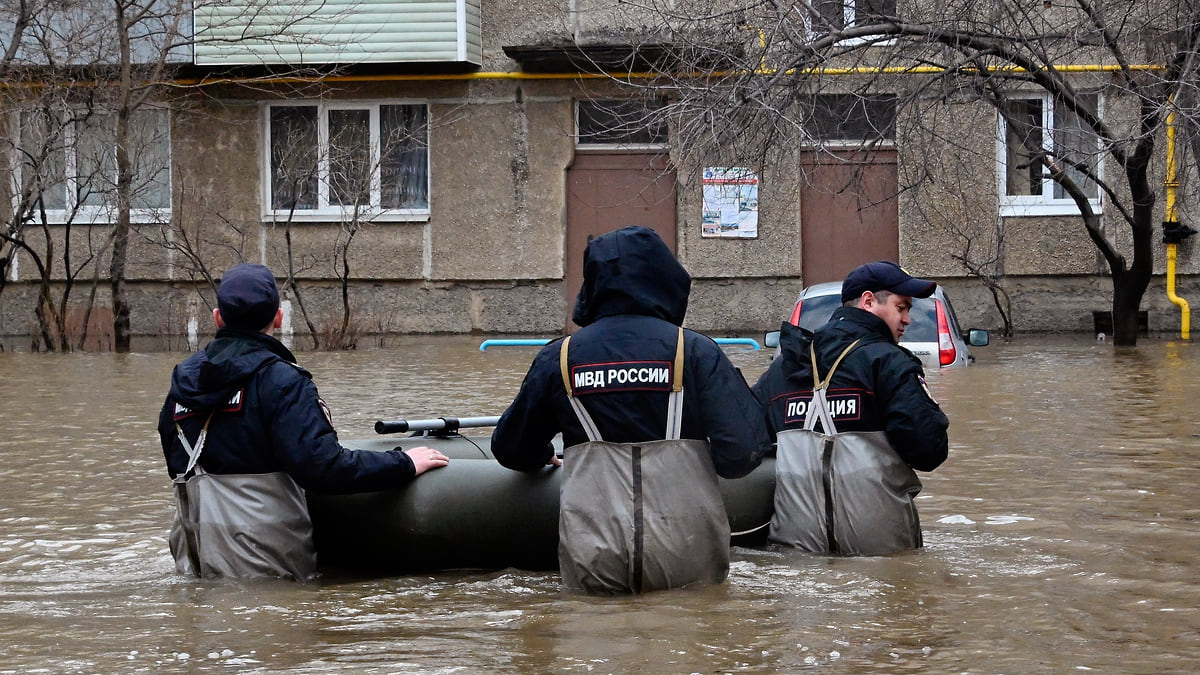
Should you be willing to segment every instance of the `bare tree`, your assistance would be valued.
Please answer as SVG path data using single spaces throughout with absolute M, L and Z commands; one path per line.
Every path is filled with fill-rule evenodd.
M 47 323 L 64 322 L 73 283 L 85 267 L 94 270 L 84 313 L 85 329 L 94 307 L 104 266 L 112 303 L 113 349 L 128 352 L 132 333 L 127 281 L 131 246 L 144 228 L 144 239 L 182 254 L 195 280 L 212 285 L 199 236 L 188 238 L 180 223 L 174 223 L 169 132 L 172 119 L 208 82 L 183 83 L 176 75 L 198 44 L 213 44 L 235 49 L 243 43 L 266 49 L 274 45 L 318 44 L 324 39 L 311 28 L 336 17 L 319 2 L 297 5 L 282 13 L 270 0 L 194 2 L 189 0 L 0 0 L 0 74 L 6 81 L 0 93 L 0 110 L 16 131 L 2 135 L 17 158 L 7 222 L 0 238 L 0 290 L 12 275 L 18 251 L 31 257 L 42 281 L 36 312 L 46 346 L 67 344 L 61 330 L 51 330 Z M 289 89 L 317 85 L 337 68 L 281 66 L 258 78 L 243 78 L 243 87 L 280 88 L 271 82 L 296 81 Z M 244 226 L 216 212 L 212 227 L 238 230 Z M 55 302 L 46 294 L 61 276 L 66 279 L 63 293 Z M 29 241 L 30 225 L 39 222 L 44 241 Z M 32 133 L 28 121 L 40 110 L 42 124 Z M 81 259 L 77 251 L 80 240 L 89 243 Z M 108 255 L 106 267 L 99 256 Z
M 365 107 L 325 110 L 311 105 L 281 107 L 272 113 L 271 130 L 273 206 L 285 213 L 277 223 L 284 231 L 287 285 L 296 300 L 316 348 L 335 349 L 355 349 L 363 327 L 355 318 L 356 305 L 350 291 L 354 275 L 355 239 L 387 209 L 411 208 L 427 203 L 426 151 L 427 147 L 427 114 L 423 105 L 379 105 L 373 133 L 372 116 Z M 326 321 L 313 318 L 305 304 L 296 276 L 316 265 L 327 266 L 339 282 L 339 317 Z M 334 214 L 338 229 L 327 249 L 312 252 L 300 260 L 294 242 L 295 218 L 301 207 L 308 209 L 321 205 Z M 320 124 L 325 124 L 325 133 L 317 133 Z M 321 137 L 328 139 L 323 145 L 316 141 Z
M 1136 345 L 1139 307 L 1153 270 L 1156 153 L 1168 111 L 1176 109 L 1182 125 L 1194 128 L 1200 113 L 1194 106 L 1200 36 L 1200 4 L 1192 0 L 1070 0 L 977 2 L 973 0 L 808 0 L 731 3 L 718 8 L 685 2 L 650 0 L 630 7 L 638 23 L 674 48 L 672 74 L 638 86 L 672 95 L 678 146 L 698 153 L 742 143 L 746 155 L 766 156 L 764 148 L 789 143 L 820 144 L 813 113 L 828 96 L 851 96 L 866 102 L 890 97 L 908 134 L 903 141 L 938 144 L 973 156 L 982 168 L 996 165 L 995 142 L 977 142 L 993 137 L 997 122 L 974 129 L 936 125 L 936 110 L 986 106 L 1004 130 L 1006 175 L 999 188 L 981 184 L 976 191 L 996 191 L 1015 210 L 1039 200 L 1053 201 L 1063 214 L 1068 204 L 1111 276 L 1115 343 Z M 921 196 L 947 182 L 934 165 L 917 170 L 900 189 Z M 988 228 L 996 215 L 981 214 L 978 227 Z

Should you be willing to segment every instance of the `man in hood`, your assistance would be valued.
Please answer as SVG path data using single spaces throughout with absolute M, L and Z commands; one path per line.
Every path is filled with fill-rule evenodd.
M 781 327 L 780 354 L 754 386 L 754 392 L 765 408 L 771 433 L 777 435 L 777 481 L 770 539 L 809 551 L 849 555 L 875 555 L 920 547 L 923 541 L 914 500 L 922 485 L 912 470 L 933 471 L 947 458 L 949 421 L 926 387 L 921 361 L 897 343 L 908 325 L 912 299 L 930 297 L 937 286 L 934 281 L 914 278 L 890 260 L 864 264 L 849 273 L 842 284 L 842 305 L 814 335 L 786 322 Z M 821 406 L 829 412 L 828 418 L 818 417 Z
M 752 472 L 771 445 L 762 413 L 743 377 L 712 339 L 683 327 L 691 278 L 654 230 L 630 226 L 593 238 L 584 254 L 584 278 L 572 318 L 582 328 L 569 338 L 550 343 L 536 356 L 516 398 L 494 429 L 491 448 L 498 462 L 512 470 L 535 471 L 549 464 L 562 465 L 564 471 L 559 526 L 559 561 L 564 584 L 570 589 L 599 594 L 641 592 L 702 582 L 720 583 L 728 573 L 729 529 L 716 477 L 737 478 Z M 550 440 L 560 432 L 565 450 L 559 461 Z
M 178 507 L 169 542 L 179 573 L 208 577 L 248 577 L 273 576 L 306 580 L 316 575 L 316 560 L 304 490 L 342 494 L 396 488 L 429 469 L 447 465 L 445 455 L 427 447 L 381 452 L 351 450 L 340 445 L 327 408 L 309 374 L 297 364 L 294 355 L 272 335 L 282 322 L 277 286 L 270 270 L 263 265 L 239 264 L 226 271 L 220 282 L 213 317 L 218 330 L 213 342 L 175 367 L 158 426 L 168 470 L 174 482 Z

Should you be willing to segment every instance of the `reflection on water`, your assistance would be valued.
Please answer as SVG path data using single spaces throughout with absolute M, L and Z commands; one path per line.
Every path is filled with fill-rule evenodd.
M 30 672 L 382 672 L 743 672 L 821 670 L 837 672 L 934 672 L 1191 671 L 1200 666 L 1200 591 L 1196 584 L 1200 546 L 1200 420 L 1200 350 L 1188 343 L 1147 340 L 1132 350 L 1079 338 L 1026 338 L 981 349 L 976 367 L 930 375 L 930 384 L 951 418 L 951 459 L 925 480 L 919 503 L 926 533 L 926 550 L 886 558 L 832 559 L 766 549 L 737 549 L 727 585 L 614 600 L 563 596 L 554 572 L 455 572 L 374 579 L 328 578 L 317 584 L 202 582 L 174 576 L 165 538 L 173 508 L 153 426 L 176 354 L 0 354 L 4 433 L 0 439 L 0 673 Z M 479 349 L 470 337 L 407 338 L 389 350 L 301 355 L 331 406 L 343 438 L 369 436 L 375 419 L 499 414 L 518 387 L 535 348 Z M 732 346 L 726 351 L 752 380 L 764 369 L 770 354 Z

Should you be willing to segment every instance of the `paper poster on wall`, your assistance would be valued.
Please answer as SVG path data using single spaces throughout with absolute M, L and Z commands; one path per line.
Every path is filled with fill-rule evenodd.
M 702 237 L 743 238 L 757 238 L 759 180 L 757 174 L 748 168 L 728 167 L 710 167 L 704 169 L 702 181 L 703 194 Z

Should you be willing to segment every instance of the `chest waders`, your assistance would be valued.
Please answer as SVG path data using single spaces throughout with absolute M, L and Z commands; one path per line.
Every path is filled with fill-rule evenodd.
M 189 455 L 187 470 L 173 479 L 177 509 L 170 536 L 170 546 L 179 573 L 205 577 L 278 577 L 306 580 L 316 576 L 316 558 L 312 528 L 304 492 L 292 478 L 283 472 L 259 474 L 209 474 L 198 464 L 212 417 L 211 413 L 193 447 L 177 423 L 178 438 Z
M 563 584 L 568 589 L 595 594 L 638 593 L 684 586 L 693 583 L 721 583 L 728 574 L 730 528 L 707 441 L 680 439 L 683 404 L 683 328 L 679 329 L 664 440 L 634 443 L 618 443 L 603 441 L 589 413 L 574 393 L 568 369 L 568 336 L 560 351 L 560 367 L 569 400 L 589 440 L 566 449 L 563 458 L 558 555 Z
M 810 347 L 814 384 L 812 400 L 808 407 L 803 428 L 780 431 L 777 436 L 775 511 L 770 524 L 769 539 L 808 551 L 841 555 L 880 555 L 921 547 L 923 542 L 917 511 L 913 500 L 922 488 L 919 478 L 889 445 L 885 431 L 837 433 L 826 400 L 826 391 L 839 363 L 859 344 L 856 340 L 841 353 L 822 381 L 819 376 L 814 348 Z M 814 429 L 819 418 L 823 431 Z

